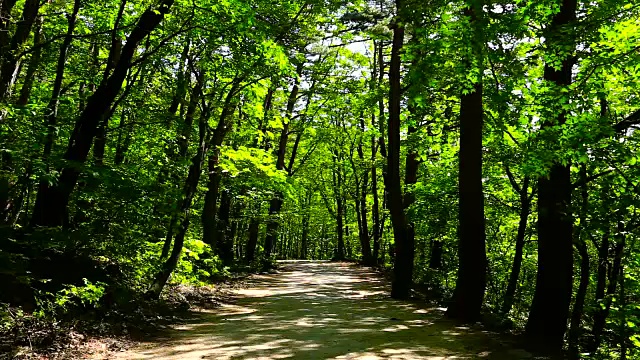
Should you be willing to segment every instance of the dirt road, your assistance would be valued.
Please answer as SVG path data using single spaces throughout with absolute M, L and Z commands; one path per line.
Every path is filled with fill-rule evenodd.
M 393 300 L 388 297 L 388 284 L 372 271 L 348 263 L 312 262 L 286 262 L 277 274 L 259 275 L 252 278 L 249 288 L 237 291 L 237 299 L 234 303 L 213 311 L 200 314 L 189 324 L 177 327 L 163 338 L 151 341 L 120 355 L 116 359 L 177 359 L 181 360 L 202 359 L 222 360 L 227 359 L 488 359 L 531 359 L 527 353 L 509 348 L 482 331 L 457 326 L 443 319 L 441 309 L 422 308 L 419 304 Z

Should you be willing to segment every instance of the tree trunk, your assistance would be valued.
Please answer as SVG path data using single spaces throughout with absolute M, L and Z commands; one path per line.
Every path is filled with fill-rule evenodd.
M 364 168 L 362 182 L 359 191 L 356 192 L 356 209 L 359 220 L 359 236 L 364 265 L 372 266 L 376 264 L 372 256 L 368 224 L 367 193 L 369 178 L 369 169 Z M 362 139 L 360 137 L 357 150 L 360 161 L 364 163 L 365 160 Z M 366 129 L 364 119 L 364 115 L 360 117 L 360 129 L 364 135 Z M 357 170 L 354 166 L 354 172 Z
M 507 315 L 510 311 L 513 305 L 515 299 L 515 295 L 517 290 L 523 255 L 528 218 L 531 206 L 528 193 L 529 177 L 527 176 L 524 180 L 522 186 L 519 190 L 520 194 L 520 205 L 521 207 L 518 228 L 515 245 L 515 253 L 509 278 L 507 289 L 505 293 L 503 304 L 501 310 L 502 315 Z
M 443 245 L 442 241 L 436 240 L 431 240 L 431 252 L 429 262 L 429 268 L 435 270 L 441 270 L 443 267 L 443 262 L 442 258 L 443 254 Z
M 584 239 L 576 239 L 576 249 L 577 247 L 581 259 L 580 266 L 580 280 L 578 290 L 576 294 L 571 318 L 569 336 L 569 356 L 574 359 L 579 359 L 578 342 L 580 336 L 582 332 L 582 327 L 581 320 L 584 310 L 584 305 L 590 278 L 590 262 L 587 245 Z
M 599 265 L 599 277 L 596 292 L 596 300 L 600 299 L 604 302 L 594 316 L 594 323 L 593 327 L 594 341 L 591 350 L 595 352 L 598 348 L 602 340 L 602 335 L 606 325 L 606 320 L 609 314 L 615 294 L 618 282 L 623 280 L 617 275 L 621 272 L 622 266 L 622 258 L 625 245 L 625 241 L 624 234 L 621 234 L 624 228 L 622 224 L 618 224 L 618 240 L 615 246 L 613 264 L 609 266 L 608 261 L 609 244 L 608 233 L 604 233 L 607 235 L 606 242 L 604 237 L 600 249 L 599 260 L 601 257 L 605 259 L 603 264 L 605 277 L 601 283 L 600 264 Z M 608 276 L 608 283 L 606 286 L 606 294 L 604 294 L 604 289 L 597 288 L 600 286 L 604 287 L 607 281 Z
M 284 122 L 279 141 L 276 164 L 276 169 L 279 171 L 284 169 L 286 151 L 289 134 L 289 125 L 294 110 L 298 95 L 299 89 L 299 78 L 295 77 L 294 84 L 288 98 L 286 113 L 286 121 Z M 269 214 L 269 219 L 267 225 L 267 230 L 264 243 L 265 257 L 270 257 L 271 253 L 277 234 L 279 223 L 276 217 L 279 213 L 281 209 L 283 201 L 283 194 L 278 191 L 270 201 Z M 297 66 L 297 73 L 299 77 L 302 72 L 304 63 Z M 269 102 L 272 100 L 269 98 Z
M 598 260 L 597 279 L 595 293 L 595 300 L 597 304 L 602 304 L 605 299 L 605 294 L 607 283 L 607 273 L 609 262 L 608 256 L 609 250 L 609 230 L 608 227 L 604 234 L 600 245 L 598 248 Z M 591 351 L 596 351 L 600 344 L 602 332 L 604 330 L 607 314 L 606 304 L 604 308 L 598 307 L 593 317 L 593 324 L 592 331 L 594 339 Z
M 127 140 L 130 138 L 132 129 L 126 126 L 127 113 L 125 107 L 123 107 L 121 112 L 119 125 L 118 128 L 118 136 L 116 145 L 116 149 L 114 157 L 114 165 L 121 165 L 124 161 L 126 152 L 128 147 Z
M 2 63 L 0 69 L 0 102 L 6 99 L 11 93 L 18 71 L 20 62 L 19 51 L 23 44 L 27 41 L 33 25 L 37 17 L 40 6 L 40 0 L 25 0 L 21 18 L 17 23 L 16 29 L 10 42 L 7 46 L 2 48 Z M 16 2 L 12 0 L 8 0 L 6 5 L 9 10 L 6 14 L 10 14 L 10 10 Z M 5 5 L 3 0 L 2 8 L 4 14 Z M 6 31 L 5 29 L 0 29 L 0 33 Z
M 573 222 L 571 211 L 571 198 L 572 188 L 569 164 L 554 163 L 551 167 L 549 177 L 540 177 L 538 183 L 538 269 L 535 292 L 525 332 L 530 344 L 544 348 L 550 352 L 561 352 L 563 345 L 563 340 L 566 329 L 572 292 L 573 262 L 572 250 Z M 566 45 L 567 41 L 573 45 L 573 41 L 565 39 L 566 35 L 560 30 L 575 21 L 577 0 L 564 0 L 559 11 L 553 18 L 547 40 L 553 50 L 555 46 Z M 557 70 L 550 64 L 545 65 L 544 79 L 556 85 L 565 88 L 571 84 L 573 58 L 570 56 L 563 60 L 561 68 Z M 557 116 L 557 124 L 561 126 L 565 123 L 567 113 L 563 110 Z M 553 127 L 551 118 L 541 126 L 545 128 Z
M 0 2 L 0 60 L 4 60 L 5 54 L 7 54 L 9 50 L 10 40 L 8 27 L 11 22 L 12 18 L 11 14 L 14 6 L 16 5 L 16 0 L 4 0 Z
M 219 155 L 219 151 L 215 151 L 209 156 L 208 167 L 208 179 L 207 188 L 208 190 L 205 195 L 202 217 L 203 242 L 209 244 L 212 248 L 216 248 L 217 227 L 216 214 L 216 209 L 219 193 L 219 189 L 222 177 L 220 170 L 218 167 Z
M 278 227 L 279 223 L 276 217 L 279 213 L 281 209 L 283 201 L 280 197 L 283 195 L 279 192 L 275 196 L 279 196 L 271 199 L 269 205 L 269 212 L 268 210 L 269 218 L 267 225 L 265 238 L 264 249 L 265 257 L 269 258 L 271 255 L 277 234 Z
M 381 95 L 378 101 L 378 112 L 377 125 L 375 115 L 372 116 L 372 127 L 380 129 L 380 136 L 377 140 L 374 134 L 371 140 L 371 159 L 372 167 L 371 171 L 373 204 L 372 214 L 373 220 L 373 260 L 376 265 L 380 263 L 380 251 L 382 231 L 382 227 L 380 219 L 380 209 L 378 189 L 377 162 L 377 152 L 379 146 L 383 153 L 384 145 L 384 100 Z M 384 77 L 384 72 L 385 68 L 383 54 L 383 44 L 380 40 L 377 44 L 377 63 L 373 64 L 375 70 L 377 65 L 377 87 L 381 88 Z M 383 156 L 387 155 L 385 150 Z M 383 170 L 383 178 L 385 173 Z
M 251 218 L 249 225 L 249 229 L 248 231 L 249 235 L 246 250 L 246 258 L 248 262 L 252 262 L 255 258 L 255 253 L 258 240 L 260 223 L 257 215 Z
M 372 223 L 373 241 L 373 248 L 372 259 L 373 265 L 377 265 L 379 263 L 380 245 L 380 221 L 379 206 L 378 183 L 377 172 L 376 155 L 375 138 L 372 138 L 371 143 L 372 149 L 372 153 L 371 157 L 372 161 L 371 170 L 372 194 L 373 200 L 372 211 L 373 225 Z
M 310 215 L 307 214 L 303 215 L 302 224 L 301 246 L 301 259 L 306 260 L 308 257 L 308 248 L 309 226 L 309 216 Z
M 59 100 L 61 93 L 62 85 L 67 57 L 67 53 L 73 39 L 73 33 L 75 28 L 77 16 L 81 2 L 80 0 L 75 0 L 72 14 L 68 18 L 67 29 L 64 40 L 61 46 L 57 62 L 56 71 L 51 98 L 47 107 L 47 134 L 43 152 L 43 156 L 46 160 L 50 156 L 54 143 L 54 136 L 57 131 L 56 129 Z M 41 183 L 40 188 L 46 186 Z
M 131 61 L 136 52 L 139 43 L 157 27 L 173 3 L 173 0 L 163 0 L 158 9 L 149 9 L 143 13 L 130 35 L 122 51 L 121 57 L 112 74 L 106 82 L 97 89 L 89 99 L 86 107 L 77 120 L 64 158 L 73 165 L 61 168 L 58 184 L 51 186 L 47 186 L 38 191 L 30 226 L 48 226 L 52 227 L 64 225 L 68 222 L 68 206 L 71 194 L 76 186 L 80 173 L 80 168 L 86 161 L 100 121 L 106 116 L 117 95 L 122 87 L 123 82 L 131 65 Z
M 220 147 L 223 143 L 226 135 L 231 129 L 231 125 L 228 121 L 230 116 L 233 112 L 236 104 L 233 100 L 240 86 L 241 82 L 241 78 L 235 78 L 231 88 L 225 98 L 224 104 L 215 130 L 209 145 L 211 155 L 209 156 L 208 167 L 208 181 L 204 207 L 201 219 L 203 230 L 203 241 L 216 249 L 216 229 L 217 223 L 215 218 L 216 212 L 216 207 L 222 175 L 218 166 L 220 153 Z
M 311 211 L 310 206 L 311 208 L 311 201 L 313 193 L 311 191 L 307 191 L 305 198 L 305 210 L 302 216 L 302 224 L 301 247 L 301 258 L 305 261 L 308 257 L 308 246 L 309 230 Z
M 387 172 L 385 185 L 388 190 L 389 198 L 388 202 L 394 233 L 395 246 L 394 267 L 391 296 L 397 299 L 408 299 L 412 285 L 413 263 L 413 254 L 414 250 L 408 242 L 406 218 L 405 218 L 401 185 L 400 156 L 401 149 L 400 136 L 401 125 L 400 121 L 401 107 L 401 54 L 404 38 L 404 26 L 400 16 L 403 11 L 401 0 L 396 0 L 397 15 L 393 27 L 393 38 L 391 59 L 389 71 L 389 81 L 390 85 L 389 96 L 388 143 Z
M 483 186 L 482 181 L 483 99 L 482 68 L 483 56 L 482 41 L 475 35 L 470 40 L 472 44 L 472 53 L 480 68 L 476 69 L 478 78 L 471 91 L 461 96 L 460 113 L 459 186 L 459 231 L 458 255 L 459 261 L 456 284 L 450 306 L 447 311 L 447 316 L 464 322 L 475 322 L 480 318 L 486 284 L 486 274 L 487 268 Z M 481 4 L 469 5 L 465 11 L 465 15 L 469 16 L 471 29 L 474 34 L 478 34 L 483 30 L 479 27 L 479 17 L 482 13 Z M 471 64 L 473 59 L 467 59 L 467 64 Z
M 34 49 L 29 62 L 22 86 L 20 90 L 20 95 L 16 105 L 20 106 L 26 106 L 29 101 L 36 73 L 40 69 L 40 65 L 42 52 L 42 25 L 43 21 L 42 16 L 38 16 L 35 21 L 34 38 Z
M 336 253 L 334 258 L 337 260 L 345 260 L 345 251 L 344 228 L 344 208 L 342 199 L 338 196 L 336 200 L 336 212 L 337 248 Z
M 582 202 L 580 212 L 580 228 L 576 229 L 574 241 L 581 260 L 579 289 L 576 294 L 573 309 L 571 316 L 568 344 L 570 358 L 577 359 L 580 357 L 579 351 L 578 342 L 582 332 L 582 325 L 581 321 L 584 310 L 584 306 L 590 279 L 590 260 L 586 240 L 586 236 L 582 233 L 586 225 L 586 216 L 588 209 L 588 196 L 587 171 L 586 164 L 582 164 L 580 170 L 581 192 Z
M 415 201 L 415 195 L 412 187 L 417 183 L 417 179 L 419 164 L 418 155 L 414 148 L 408 150 L 405 161 L 405 190 L 403 202 L 403 207 L 406 211 Z M 407 224 L 406 237 L 406 245 L 410 253 L 405 256 L 413 263 L 415 254 L 415 224 L 412 220 L 409 215 L 405 215 Z M 408 131 L 408 137 L 410 138 L 417 132 L 417 128 L 414 126 L 409 126 Z M 410 111 L 413 117 L 414 108 L 410 106 Z
M 485 244 L 484 199 L 482 185 L 482 126 L 483 120 L 482 83 L 475 83 L 474 91 L 461 97 L 460 122 L 459 189 L 459 243 L 458 247 L 459 263 L 457 280 L 451 304 L 447 311 L 447 316 L 466 322 L 473 322 L 479 319 L 484 296 L 486 281 L 486 268 L 487 264 Z
M 218 232 L 216 242 L 216 249 L 217 254 L 220 258 L 225 266 L 230 265 L 233 261 L 233 237 L 231 233 L 229 225 L 231 208 L 231 194 L 228 189 L 224 191 L 223 190 L 220 202 L 220 206 L 218 210 L 216 230 Z
M 200 178 L 207 148 L 207 124 L 209 117 L 209 109 L 204 109 L 200 117 L 199 126 L 199 138 L 198 149 L 192 160 L 183 190 L 183 197 L 180 204 L 179 225 L 175 238 L 172 251 L 170 256 L 164 263 L 160 272 L 155 276 L 154 280 L 145 296 L 152 299 L 158 299 L 171 274 L 175 269 L 180 258 L 189 224 L 190 220 L 190 211 L 193 199 L 197 190 L 198 183 Z

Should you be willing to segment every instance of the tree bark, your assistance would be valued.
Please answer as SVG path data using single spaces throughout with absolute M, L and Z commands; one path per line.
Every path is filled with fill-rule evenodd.
M 35 80 L 35 76 L 40 67 L 42 48 L 41 44 L 42 40 L 42 25 L 43 21 L 42 16 L 38 16 L 35 21 L 34 38 L 33 42 L 35 48 L 31 56 L 20 92 L 19 98 L 17 102 L 17 106 L 26 106 L 28 103 L 30 98 L 34 80 Z
M 443 255 L 443 245 L 442 241 L 436 240 L 431 240 L 431 252 L 429 262 L 429 268 L 433 270 L 441 270 L 443 267 L 443 261 L 442 257 Z
M 452 301 L 447 311 L 447 316 L 466 322 L 471 322 L 479 320 L 486 283 L 486 268 L 487 264 L 485 242 L 484 205 L 484 199 L 482 185 L 482 124 L 483 120 L 482 83 L 475 83 L 474 91 L 461 97 L 460 122 L 459 189 L 459 239 L 458 252 L 459 258 L 458 275 Z
M 229 189 L 222 192 L 219 209 L 218 210 L 216 230 L 218 233 L 215 246 L 217 254 L 220 258 L 225 266 L 230 265 L 233 261 L 233 237 L 229 227 L 231 207 L 231 194 Z
M 0 102 L 6 99 L 10 94 L 16 78 L 20 63 L 19 52 L 20 49 L 28 39 L 32 27 L 37 17 L 40 6 L 40 0 L 25 0 L 21 18 L 17 23 L 16 29 L 12 38 L 9 44 L 1 49 L 2 63 L 0 69 Z M 16 1 L 8 0 L 6 6 L 8 10 L 7 14 L 10 14 L 11 9 Z M 3 1 L 3 5 L 2 13 L 6 9 Z M 7 31 L 4 29 L 0 29 L 0 33 Z
M 511 311 L 518 285 L 519 277 L 521 270 L 527 225 L 531 206 L 528 192 L 529 182 L 530 181 L 528 176 L 526 176 L 523 181 L 522 185 L 520 189 L 515 190 L 519 192 L 520 200 L 520 212 L 519 221 L 515 245 L 515 252 L 511 270 L 509 277 L 507 289 L 505 294 L 501 311 L 502 315 L 506 315 Z
M 359 190 L 356 194 L 356 210 L 358 214 L 359 222 L 359 236 L 364 265 L 372 266 L 376 264 L 372 256 L 368 222 L 367 193 L 369 178 L 369 169 L 365 168 L 363 172 L 362 183 Z M 362 136 L 358 141 L 358 145 L 357 150 L 360 161 L 364 163 L 365 159 L 364 154 Z M 364 135 L 365 129 L 364 116 L 361 116 L 360 121 L 360 129 Z
M 221 182 L 222 176 L 218 167 L 219 157 L 219 151 L 215 150 L 209 157 L 208 166 L 208 179 L 207 188 L 208 190 L 205 195 L 204 205 L 202 215 L 203 242 L 210 245 L 214 249 L 216 248 L 217 232 L 216 210 L 220 184 Z
M 483 108 L 483 97 L 482 70 L 483 56 L 482 41 L 477 34 L 481 31 L 479 24 L 482 9 L 481 4 L 467 6 L 465 13 L 470 19 L 471 31 L 475 34 L 470 39 L 472 56 L 476 59 L 480 68 L 476 69 L 478 78 L 471 91 L 461 96 L 460 109 L 460 139 L 459 162 L 459 228 L 458 232 L 459 236 L 458 250 L 459 261 L 456 284 L 451 303 L 447 311 L 447 316 L 465 322 L 475 322 L 480 318 L 487 278 L 486 237 L 485 233 L 484 200 L 482 177 Z M 471 58 L 466 62 L 471 65 Z
M 203 228 L 203 241 L 215 248 L 216 238 L 216 229 L 217 223 L 215 218 L 217 202 L 222 174 L 219 166 L 220 146 L 222 145 L 227 134 L 231 128 L 229 121 L 229 117 L 233 112 L 236 105 L 235 98 L 236 94 L 240 88 L 241 82 L 241 78 L 235 78 L 231 87 L 225 98 L 224 104 L 215 130 L 209 145 L 211 155 L 209 156 L 207 193 L 205 195 L 205 202 L 201 220 Z
M 394 266 L 391 295 L 395 299 L 408 299 L 412 285 L 413 265 L 413 254 L 414 250 L 408 242 L 406 220 L 403 205 L 403 198 L 401 185 L 400 158 L 401 147 L 400 140 L 401 122 L 400 124 L 401 102 L 402 97 L 401 90 L 401 54 L 404 38 L 404 25 L 400 16 L 403 11 L 402 0 L 396 0 L 396 8 L 397 12 L 395 22 L 393 26 L 393 38 L 391 59 L 389 71 L 389 81 L 390 85 L 389 96 L 388 143 L 387 172 L 385 183 L 389 195 L 388 202 L 394 233 L 396 252 L 394 259 Z
M 580 356 L 578 342 L 582 332 L 582 325 L 581 321 L 584 310 L 584 306 L 590 279 L 590 260 L 586 240 L 583 231 L 586 226 L 586 216 L 588 209 L 588 194 L 587 173 L 586 164 L 582 164 L 580 169 L 581 191 L 582 202 L 580 212 L 580 228 L 576 229 L 574 241 L 581 260 L 580 265 L 580 278 L 578 290 L 576 294 L 573 308 L 571 316 L 569 336 L 568 341 L 569 357 L 577 360 Z
M 68 18 L 67 31 L 59 52 L 56 69 L 56 75 L 54 81 L 52 93 L 47 109 L 47 134 L 44 146 L 43 156 L 46 160 L 50 156 L 54 143 L 54 136 L 56 132 L 57 116 L 58 112 L 59 100 L 61 93 L 62 85 L 67 57 L 67 52 L 71 44 L 76 23 L 77 15 L 79 11 L 81 2 L 80 0 L 75 0 L 72 13 Z M 42 188 L 42 184 L 39 186 Z
M 572 292 L 573 264 L 572 248 L 573 222 L 571 211 L 571 199 L 572 187 L 570 175 L 570 165 L 556 162 L 551 167 L 549 176 L 538 178 L 538 267 L 535 292 L 525 331 L 525 335 L 531 345 L 538 346 L 551 352 L 561 352 L 563 345 L 564 335 L 566 331 Z M 566 45 L 566 35 L 561 30 L 576 20 L 577 0 L 563 0 L 558 13 L 553 17 L 546 43 L 557 46 Z M 571 56 L 562 61 L 561 69 L 557 70 L 550 64 L 545 65 L 544 79 L 556 86 L 566 87 L 572 83 L 572 67 L 575 61 Z M 561 126 L 566 122 L 567 112 L 563 110 L 557 115 L 556 123 Z M 541 127 L 551 128 L 553 121 L 548 120 Z
M 257 245 L 258 240 L 260 223 L 258 218 L 259 217 L 255 216 L 251 218 L 249 225 L 249 235 L 246 250 L 246 258 L 248 262 L 252 262 L 255 258 L 255 253 Z
M 608 256 L 609 248 L 609 243 L 608 232 L 604 234 L 607 235 L 606 242 L 604 237 L 600 247 L 599 260 L 604 257 L 604 262 L 599 265 L 599 277 L 596 292 L 596 300 L 603 301 L 602 308 L 598 309 L 594 317 L 594 323 L 592 331 L 594 336 L 594 340 L 590 350 L 596 351 L 600 345 L 606 324 L 606 320 L 609 315 L 618 284 L 618 282 L 625 280 L 618 276 L 622 269 L 622 259 L 625 245 L 624 226 L 619 222 L 617 240 L 614 250 L 614 255 L 613 264 L 609 264 Z M 604 276 L 600 272 L 602 265 L 604 272 Z M 603 292 L 606 285 L 606 294 Z M 605 279 L 600 279 L 601 275 Z
M 199 126 L 199 138 L 198 149 L 192 160 L 183 190 L 183 197 L 180 204 L 179 225 L 173 244 L 171 255 L 164 263 L 161 270 L 155 277 L 145 296 L 151 299 L 158 299 L 171 274 L 175 269 L 180 258 L 183 249 L 184 241 L 190 222 L 190 211 L 193 199 L 197 191 L 197 187 L 201 174 L 207 148 L 207 124 L 210 113 L 208 108 L 204 110 L 200 117 Z

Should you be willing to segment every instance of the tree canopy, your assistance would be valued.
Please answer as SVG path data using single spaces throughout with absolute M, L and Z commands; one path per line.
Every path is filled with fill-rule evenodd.
M 635 131 L 640 121 L 640 5 L 637 1 L 598 0 L 487 1 L 339 0 L 231 0 L 75 1 L 0 0 L 0 284 L 0 304 L 38 307 L 40 293 L 58 294 L 71 286 L 97 286 L 106 292 L 122 287 L 152 299 L 159 298 L 167 282 L 202 284 L 229 272 L 268 268 L 277 259 L 318 259 L 355 260 L 393 273 L 393 298 L 408 299 L 413 289 L 447 305 L 447 316 L 467 323 L 497 318 L 501 326 L 519 329 L 530 346 L 551 353 L 563 351 L 575 358 L 634 358 L 640 345 L 640 243 L 640 143 Z M 54 273 L 43 267 L 43 258 L 60 268 Z

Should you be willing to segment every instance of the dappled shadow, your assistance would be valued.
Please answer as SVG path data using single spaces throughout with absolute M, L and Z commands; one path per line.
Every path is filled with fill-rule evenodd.
M 345 263 L 319 262 L 286 262 L 279 273 L 253 276 L 248 288 L 237 291 L 236 301 L 219 309 L 202 313 L 186 325 L 181 326 L 129 353 L 123 354 L 119 359 L 495 359 L 520 359 L 531 358 L 525 352 L 513 349 L 481 330 L 458 326 L 442 318 L 442 309 L 422 308 L 420 304 L 393 300 L 388 297 L 388 284 L 377 274 L 367 269 Z

